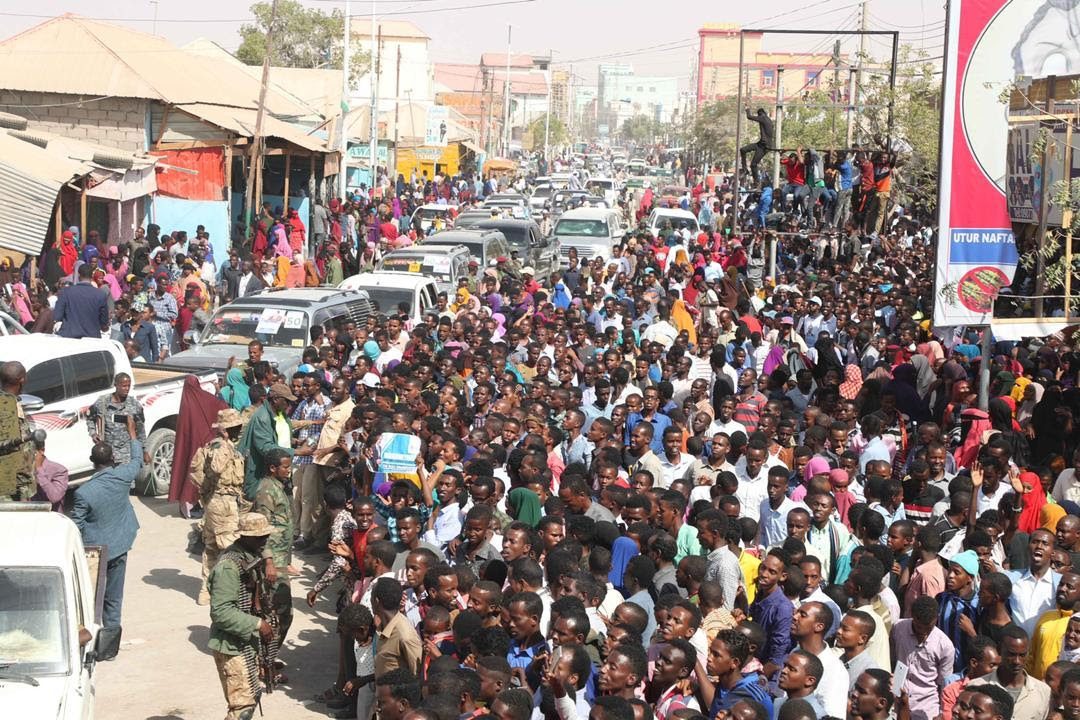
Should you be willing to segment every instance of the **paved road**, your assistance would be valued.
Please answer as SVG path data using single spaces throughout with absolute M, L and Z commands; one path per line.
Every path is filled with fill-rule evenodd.
M 178 517 L 175 504 L 162 499 L 132 498 L 141 528 L 128 560 L 123 613 L 123 642 L 117 660 L 97 665 L 97 716 L 119 720 L 215 720 L 226 715 L 223 695 L 207 645 L 209 633 L 209 608 L 195 603 L 200 584 L 200 559 L 186 552 L 188 533 L 194 523 Z M 301 575 L 293 580 L 294 622 L 281 655 L 291 684 L 262 699 L 265 717 L 294 719 L 326 717 L 325 707 L 310 700 L 336 677 L 337 659 L 333 609 L 333 589 L 326 591 L 313 608 L 308 608 L 303 598 L 326 561 L 322 556 L 312 563 L 299 556 L 293 560 Z

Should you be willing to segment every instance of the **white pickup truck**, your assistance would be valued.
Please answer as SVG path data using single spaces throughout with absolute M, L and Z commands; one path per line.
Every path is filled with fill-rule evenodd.
M 0 503 L 0 690 L 0 706 L 5 717 L 27 720 L 91 720 L 94 716 L 94 670 L 97 662 L 115 657 L 120 645 L 120 628 L 101 628 L 106 568 L 104 548 L 83 545 L 79 531 L 68 517 L 50 511 L 49 503 Z
M 216 373 L 210 369 L 180 369 L 140 363 L 132 366 L 122 346 L 111 340 L 90 338 L 70 339 L 42 333 L 0 337 L 0 361 L 17 360 L 27 369 L 27 380 L 23 389 L 23 406 L 32 425 L 47 432 L 46 457 L 67 467 L 72 485 L 77 485 L 93 473 L 89 458 L 92 442 L 88 428 L 87 411 L 98 398 L 112 391 L 115 375 L 122 372 L 132 376 L 131 393 L 143 407 L 147 437 L 144 448 L 152 460 L 136 483 L 137 490 L 151 496 L 168 492 L 183 383 L 189 374 L 195 374 L 204 390 L 215 392 Z

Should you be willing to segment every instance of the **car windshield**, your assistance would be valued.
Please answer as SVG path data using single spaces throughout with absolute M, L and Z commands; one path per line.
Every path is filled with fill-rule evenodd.
M 428 246 L 436 245 L 445 246 L 463 245 L 468 249 L 471 256 L 478 259 L 482 258 L 483 254 L 483 241 L 467 241 L 455 238 L 448 238 L 444 241 L 436 235 L 427 239 L 424 244 Z
M 69 670 L 66 605 L 63 579 L 59 568 L 27 567 L 2 567 L 0 571 L 0 671 L 36 676 L 40 675 L 67 674 Z
M 420 208 L 418 211 L 420 219 L 431 220 L 438 216 L 447 217 L 450 213 L 449 208 L 444 209 L 440 208 Z
M 695 218 L 687 218 L 668 215 L 658 214 L 655 220 L 655 227 L 659 228 L 663 226 L 666 220 L 672 229 L 678 229 L 681 224 L 685 224 L 690 231 L 696 233 L 698 230 L 698 224 Z
M 614 185 L 612 181 L 594 181 L 589 182 L 586 186 L 586 189 L 595 194 L 602 194 L 608 190 L 613 189 Z
M 601 220 L 571 219 L 560 219 L 556 226 L 555 231 L 556 235 L 575 236 L 608 237 L 608 231 L 607 224 Z
M 553 189 L 550 185 L 545 187 L 541 187 L 536 189 L 533 194 L 533 197 L 541 197 L 543 198 L 550 197 L 553 192 Z
M 256 338 L 266 346 L 305 348 L 308 336 L 308 319 L 303 311 L 281 308 L 254 306 L 247 307 L 225 306 L 214 315 L 204 330 L 200 340 L 200 344 L 247 344 Z
M 398 254 L 392 253 L 381 260 L 378 269 L 382 270 L 406 272 L 416 274 L 421 274 L 435 277 L 444 282 L 452 282 L 451 263 L 449 256 L 436 256 L 413 254 Z
M 413 290 L 406 288 L 376 287 L 360 287 L 359 289 L 366 291 L 373 305 L 373 310 L 377 313 L 389 313 L 396 312 L 401 304 L 406 305 L 405 314 L 411 314 L 413 301 Z

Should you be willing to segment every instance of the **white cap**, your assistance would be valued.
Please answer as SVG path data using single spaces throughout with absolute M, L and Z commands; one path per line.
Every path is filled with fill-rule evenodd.
M 377 388 L 380 384 L 380 377 L 371 372 L 366 372 L 361 381 L 364 386 L 371 388 Z
M 816 296 L 812 296 L 809 300 L 809 303 L 814 304 L 816 304 L 820 306 L 823 305 L 822 301 L 819 296 L 814 295 Z
M 535 275 L 535 270 L 531 266 L 527 266 L 522 269 L 521 273 L 524 275 Z

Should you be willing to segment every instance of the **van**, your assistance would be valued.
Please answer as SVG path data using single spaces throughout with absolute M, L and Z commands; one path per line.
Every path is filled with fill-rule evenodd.
M 405 272 L 396 272 L 385 271 L 356 274 L 347 278 L 338 286 L 345 290 L 359 290 L 366 293 L 373 305 L 374 313 L 389 314 L 395 312 L 400 305 L 405 304 L 408 308 L 407 312 L 414 325 L 422 322 L 425 313 L 436 307 L 439 290 L 436 282 L 432 277 Z
M 482 267 L 487 267 L 491 262 L 499 257 L 510 257 L 510 247 L 506 239 L 500 231 L 492 229 L 467 229 L 461 230 L 455 229 L 440 233 L 425 239 L 423 243 L 425 247 L 441 245 L 463 245 L 468 249 L 470 254 L 478 263 Z
M 0 503 L 0 579 L 3 585 L 0 606 L 0 704 L 7 718 L 57 718 L 61 720 L 91 720 L 95 714 L 95 671 L 97 662 L 114 658 L 120 647 L 121 627 L 102 627 L 107 563 L 107 548 L 84 545 L 78 529 L 70 518 L 52 511 L 49 503 Z
M 579 208 L 568 211 L 560 216 L 553 233 L 559 244 L 561 260 L 565 266 L 568 259 L 570 248 L 576 248 L 579 259 L 583 262 L 596 256 L 610 257 L 612 248 L 623 240 L 627 230 L 618 211 L 599 208 Z
M 448 246 L 423 244 L 393 250 L 380 260 L 377 267 L 377 271 L 391 271 L 425 275 L 434 279 L 440 292 L 455 293 L 458 286 L 458 279 L 467 275 L 470 256 L 468 249 L 459 245 Z

